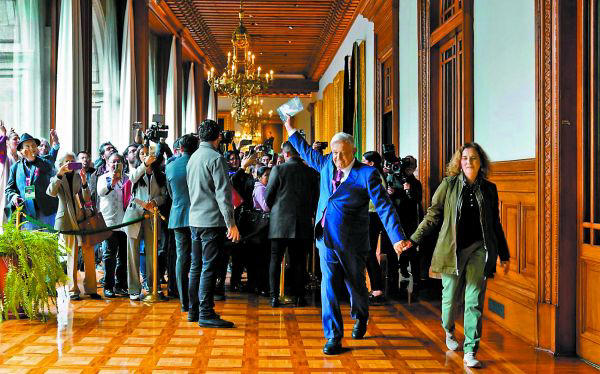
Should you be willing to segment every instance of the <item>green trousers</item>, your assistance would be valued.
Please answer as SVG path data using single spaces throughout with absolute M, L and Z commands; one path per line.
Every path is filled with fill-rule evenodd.
M 458 275 L 442 274 L 442 325 L 447 333 L 454 333 L 456 311 L 460 305 L 464 294 L 464 352 L 477 352 L 482 331 L 482 316 L 486 286 L 486 278 L 484 274 L 487 254 L 481 241 L 459 251 L 458 258 Z

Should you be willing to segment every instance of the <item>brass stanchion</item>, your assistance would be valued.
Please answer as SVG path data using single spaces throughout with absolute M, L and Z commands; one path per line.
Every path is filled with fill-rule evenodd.
M 280 284 L 280 301 L 282 304 L 286 304 L 292 302 L 290 298 L 285 295 L 285 270 L 286 264 L 288 261 L 288 252 L 286 251 L 281 265 Z
M 16 227 L 18 230 L 21 224 L 21 207 L 18 207 L 15 212 L 17 216 L 16 217 Z
M 158 233 L 159 214 L 158 207 L 154 206 L 152 214 L 153 224 L 153 247 L 152 251 L 153 255 L 152 265 L 153 271 L 153 277 L 152 281 L 153 287 L 152 294 L 145 298 L 144 301 L 151 302 L 156 302 L 159 300 L 158 295 L 158 251 L 159 231 Z

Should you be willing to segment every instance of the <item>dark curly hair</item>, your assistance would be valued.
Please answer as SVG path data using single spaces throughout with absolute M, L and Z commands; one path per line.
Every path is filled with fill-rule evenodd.
M 215 140 L 219 138 L 220 133 L 220 129 L 218 123 L 213 120 L 207 119 L 200 123 L 198 130 L 198 134 L 201 141 L 205 141 L 210 142 Z

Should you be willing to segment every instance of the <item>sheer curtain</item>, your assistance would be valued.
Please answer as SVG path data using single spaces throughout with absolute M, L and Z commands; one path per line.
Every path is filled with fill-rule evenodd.
M 81 17 L 80 2 L 76 0 L 62 0 L 61 4 L 57 64 L 57 84 L 56 93 L 57 97 L 56 104 L 57 108 L 56 115 L 56 128 L 60 138 L 62 152 L 67 151 L 75 151 L 84 147 L 84 136 L 83 129 L 84 117 L 83 72 L 81 30 Z
M 118 150 L 124 150 L 126 146 L 130 143 L 132 137 L 131 124 L 137 120 L 137 107 L 136 84 L 135 66 L 134 43 L 134 24 L 132 4 L 132 0 L 127 0 L 124 22 L 121 63 L 120 92 L 120 106 L 119 115 L 117 123 L 118 127 L 117 130 L 112 137 L 113 143 Z
M 185 133 L 187 134 L 196 132 L 196 103 L 195 86 L 194 67 L 194 63 L 191 63 L 189 74 L 188 82 L 187 99 L 186 109 L 185 126 Z
M 175 129 L 177 125 L 176 110 L 176 100 L 177 82 L 175 78 L 176 70 L 176 37 L 173 35 L 171 45 L 167 79 L 165 114 L 165 124 L 169 126 L 167 142 L 171 147 L 175 139 Z
M 8 108 L 0 115 L 5 121 L 7 126 L 14 126 L 18 132 L 28 132 L 30 135 L 48 137 L 49 124 L 46 112 L 48 108 L 44 106 L 42 83 L 43 36 L 41 35 L 40 30 L 43 24 L 40 12 L 40 3 L 36 0 L 20 0 L 15 2 L 15 12 L 16 24 L 12 49 L 12 108 Z
M 149 57 L 148 72 L 149 76 L 148 79 L 149 97 L 148 101 L 150 121 L 152 120 L 152 116 L 159 113 L 158 101 L 157 97 L 156 78 L 157 45 L 158 41 L 157 37 L 154 34 L 150 33 L 149 38 Z
M 118 138 L 123 137 L 128 138 L 121 128 L 120 130 L 119 122 L 120 98 L 119 94 L 120 88 L 120 82 L 119 80 L 120 72 L 117 35 L 117 20 L 115 0 L 106 0 L 105 22 L 106 22 L 105 32 L 103 36 L 104 44 L 104 50 L 102 71 L 103 103 L 102 128 L 99 133 L 99 138 L 95 140 L 100 143 L 107 141 L 114 141 Z M 118 151 L 124 151 L 123 147 L 117 146 Z
M 216 121 L 217 121 L 217 109 L 216 94 L 212 88 L 210 89 L 208 106 L 206 119 L 210 119 Z

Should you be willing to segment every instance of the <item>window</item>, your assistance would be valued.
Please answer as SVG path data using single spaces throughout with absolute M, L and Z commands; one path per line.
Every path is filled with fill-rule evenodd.
M 20 133 L 27 132 L 35 136 L 48 137 L 49 129 L 49 72 L 50 30 L 44 23 L 45 15 L 45 1 L 29 0 L 0 0 L 0 116 L 8 127 L 13 127 Z

